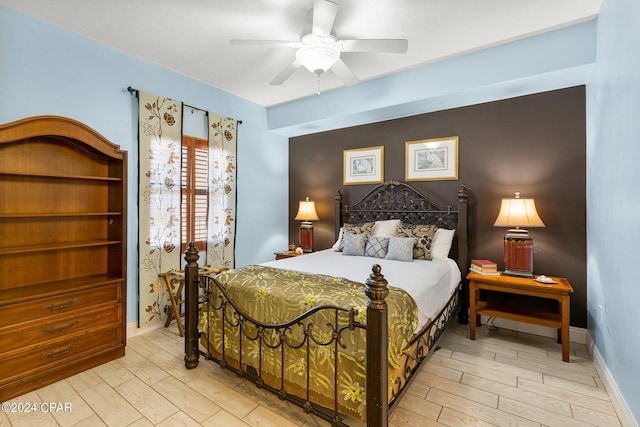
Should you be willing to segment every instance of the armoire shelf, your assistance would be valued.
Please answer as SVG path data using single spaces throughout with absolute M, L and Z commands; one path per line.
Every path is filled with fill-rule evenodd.
M 108 181 L 122 181 L 122 178 L 118 177 L 100 176 L 91 176 L 73 175 L 51 174 L 41 174 L 21 172 L 0 171 L 0 175 L 20 177 L 25 177 L 37 179 L 57 179 L 80 180 L 85 180 Z
M 0 259 L 0 270 L 4 271 L 0 285 L 0 371 L 0 401 L 4 401 L 124 355 L 126 340 L 126 273 L 127 153 L 87 126 L 72 119 L 54 116 L 38 116 L 0 126 Z
M 28 246 L 5 248 L 0 248 L 0 256 L 12 254 L 27 254 L 36 252 L 55 251 L 63 250 L 67 249 L 80 248 L 101 246 L 121 244 L 123 241 L 97 240 L 85 241 L 67 242 L 54 244 L 48 244 Z
M 62 217 L 75 217 L 98 216 L 113 216 L 122 215 L 122 212 L 77 212 L 55 213 L 48 213 L 33 213 L 11 214 L 0 214 L 0 219 L 5 218 L 29 218 Z

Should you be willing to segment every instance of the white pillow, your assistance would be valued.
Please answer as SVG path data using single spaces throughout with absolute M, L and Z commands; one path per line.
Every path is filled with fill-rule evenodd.
M 376 221 L 373 227 L 372 236 L 375 237 L 396 237 L 396 232 L 401 223 L 401 219 L 395 219 L 393 220 Z
M 455 230 L 451 230 L 442 228 L 438 228 L 435 233 L 432 244 L 431 249 L 431 255 L 433 259 L 448 259 L 452 243 L 455 234 Z
M 339 251 L 340 244 L 342 241 L 343 237 L 343 233 L 344 227 L 341 227 L 339 231 L 339 235 L 337 240 L 332 247 L 333 250 L 338 251 Z

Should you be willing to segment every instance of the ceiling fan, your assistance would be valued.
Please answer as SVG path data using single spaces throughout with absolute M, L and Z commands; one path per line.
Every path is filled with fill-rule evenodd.
M 314 0 L 311 32 L 302 36 L 300 41 L 260 40 L 244 40 L 234 39 L 229 42 L 233 46 L 243 46 L 253 45 L 291 47 L 296 49 L 296 59 L 278 74 L 269 84 L 274 85 L 280 85 L 298 69 L 303 66 L 319 76 L 330 68 L 346 85 L 354 85 L 360 81 L 340 58 L 341 52 L 406 53 L 409 42 L 405 39 L 337 39 L 333 34 L 333 25 L 338 9 L 338 4 L 328 0 Z

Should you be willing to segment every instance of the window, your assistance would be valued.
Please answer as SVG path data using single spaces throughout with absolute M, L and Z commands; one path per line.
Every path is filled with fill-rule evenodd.
M 186 250 L 189 242 L 193 241 L 198 251 L 206 251 L 207 233 L 208 183 L 208 140 L 183 135 L 182 148 L 181 179 L 181 212 L 182 252 Z

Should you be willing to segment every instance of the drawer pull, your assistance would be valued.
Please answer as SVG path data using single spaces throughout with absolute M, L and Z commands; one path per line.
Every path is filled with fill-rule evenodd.
M 71 344 L 66 346 L 51 350 L 50 352 L 46 353 L 43 354 L 42 357 L 54 358 L 62 356 L 69 353 L 77 347 L 77 344 Z
M 70 298 L 70 299 L 63 301 L 53 303 L 43 306 L 43 309 L 47 309 L 51 311 L 60 310 L 68 307 L 79 301 L 77 298 Z
M 43 332 L 52 334 L 56 333 L 60 333 L 62 332 L 70 329 L 78 323 L 78 321 L 73 321 L 63 325 L 58 325 L 48 328 L 43 329 Z

